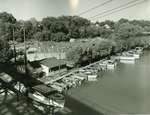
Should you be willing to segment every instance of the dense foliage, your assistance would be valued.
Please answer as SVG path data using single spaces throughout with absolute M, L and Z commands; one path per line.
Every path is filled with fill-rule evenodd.
M 70 49 L 67 55 L 68 60 L 72 60 L 76 62 L 78 64 L 86 62 L 90 62 L 114 53 L 124 51 L 122 50 L 127 50 L 136 46 L 145 45 L 149 44 L 147 43 L 145 37 L 143 40 L 142 33 L 145 32 L 150 32 L 150 21 L 138 20 L 132 20 L 130 21 L 126 19 L 120 19 L 120 20 L 116 22 L 108 20 L 107 20 L 103 22 L 99 22 L 93 23 L 86 19 L 81 17 L 75 16 L 62 16 L 55 18 L 57 17 L 47 17 L 42 19 L 42 21 L 37 21 L 34 17 L 29 20 L 25 21 L 21 20 L 17 21 L 11 14 L 5 12 L 1 12 L 3 13 L 0 13 L 0 38 L 1 42 L 0 46 L 3 53 L 5 50 L 5 53 L 1 54 L 0 57 L 1 62 L 5 62 L 6 60 L 10 59 L 9 52 L 9 46 L 7 42 L 13 40 L 13 36 L 17 42 L 23 42 L 23 37 L 24 31 L 23 31 L 25 28 L 25 35 L 27 40 L 50 41 L 54 41 L 58 42 L 63 41 L 68 41 L 73 38 L 76 39 L 92 39 L 96 37 L 104 38 L 106 40 L 90 46 L 89 45 L 86 49 L 81 46 L 73 49 Z
M 12 51 L 10 48 L 9 44 L 5 41 L 0 39 L 0 63 L 5 63 L 9 62 L 9 61 L 12 57 L 13 56 Z
M 72 38 L 76 39 L 83 38 L 93 38 L 97 37 L 108 38 L 112 37 L 123 39 L 129 38 L 131 36 L 135 36 L 139 35 L 142 31 L 150 31 L 150 21 L 138 20 L 134 20 L 130 21 L 126 19 L 121 19 L 117 22 L 107 20 L 103 22 L 99 22 L 93 23 L 86 19 L 81 17 L 75 16 L 62 16 L 55 18 L 57 17 L 47 17 L 42 19 L 42 21 L 37 21 L 34 17 L 29 20 L 25 21 L 21 20 L 17 21 L 11 14 L 5 12 L 1 12 L 3 13 L 0 13 L 0 38 L 8 40 L 12 40 L 13 36 L 13 28 L 14 30 L 14 36 L 17 41 L 22 42 L 23 40 L 23 28 L 24 28 L 26 32 L 26 36 L 27 40 L 33 39 L 31 40 L 50 41 L 58 41 L 56 42 L 64 41 L 68 41 Z

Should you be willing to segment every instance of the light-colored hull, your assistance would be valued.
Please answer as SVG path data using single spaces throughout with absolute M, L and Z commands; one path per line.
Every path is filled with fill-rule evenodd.
M 135 63 L 135 59 L 136 59 L 133 55 L 133 57 L 124 56 L 120 56 L 120 62 L 123 63 L 134 64 Z
M 135 61 L 133 60 L 120 60 L 121 63 L 131 64 L 135 64 Z
M 97 79 L 97 75 L 88 75 L 88 81 L 96 81 Z
M 107 67 L 107 69 L 115 69 L 116 65 L 115 67 L 115 64 L 108 64 Z
M 134 59 L 139 59 L 141 57 L 139 56 L 141 55 L 137 54 L 132 55 L 136 58 Z
M 132 57 L 124 56 L 120 56 L 120 60 L 124 60 L 131 61 L 135 61 L 135 57 L 134 56 Z

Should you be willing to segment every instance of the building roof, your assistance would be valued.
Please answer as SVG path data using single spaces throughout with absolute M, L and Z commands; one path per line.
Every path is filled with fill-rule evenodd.
M 41 66 L 39 62 L 40 61 L 32 61 L 34 62 L 29 62 L 32 67 L 35 68 L 40 68 Z
M 52 93 L 56 91 L 56 90 L 50 87 L 45 86 L 47 85 L 41 84 L 42 85 L 37 85 L 33 87 L 31 87 L 41 93 L 46 94 Z
M 50 68 L 52 68 L 57 67 L 62 65 L 66 65 L 66 62 L 64 60 L 53 58 L 48 58 L 46 59 L 45 59 L 40 62 L 41 64 L 46 66 Z

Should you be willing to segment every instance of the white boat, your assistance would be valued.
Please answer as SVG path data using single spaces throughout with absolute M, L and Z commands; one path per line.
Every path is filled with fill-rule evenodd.
M 107 64 L 106 60 L 101 62 L 100 61 L 99 65 L 101 68 L 106 69 L 107 68 Z
M 88 75 L 88 81 L 97 81 L 97 75 Z
M 137 59 L 133 56 L 134 55 L 127 52 L 123 52 L 121 56 L 120 57 L 120 62 L 123 63 L 130 63 L 134 64 L 135 63 L 135 59 Z
M 120 56 L 120 62 L 123 63 L 130 63 L 134 64 L 135 62 L 135 57 L 131 56 Z
M 116 65 L 117 67 L 117 62 L 114 60 L 108 60 L 107 63 L 107 69 L 115 69 Z
M 128 51 L 129 56 L 130 55 L 134 55 L 132 56 L 136 58 L 134 59 L 139 59 L 140 58 L 140 54 L 135 51 Z
M 57 108 L 64 108 L 64 106 L 65 100 L 63 95 L 55 90 L 51 88 L 44 85 L 38 85 L 33 87 L 29 90 L 28 97 L 34 101 L 41 103 L 41 104 L 49 106 L 53 106 Z

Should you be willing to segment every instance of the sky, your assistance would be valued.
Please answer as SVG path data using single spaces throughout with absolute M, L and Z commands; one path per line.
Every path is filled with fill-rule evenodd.
M 45 17 L 49 16 L 53 16 L 55 17 L 63 15 L 77 15 L 97 5 L 105 2 L 109 0 L 0 0 L 0 12 L 6 11 L 7 12 L 13 14 L 13 16 L 19 20 L 21 19 L 23 20 L 27 20 L 33 17 L 34 17 L 38 20 L 40 20 Z M 142 20 L 142 19 L 146 20 L 150 20 L 150 0 L 144 0 L 146 1 L 136 6 L 127 9 L 104 17 L 88 18 L 91 17 L 107 10 L 109 10 L 118 6 L 134 0 L 113 0 L 107 4 L 89 12 L 83 15 L 80 15 L 83 17 L 91 20 L 92 21 L 96 21 L 113 20 L 115 21 L 120 19 L 121 18 L 126 18 L 131 20 L 134 19 L 138 19 Z

